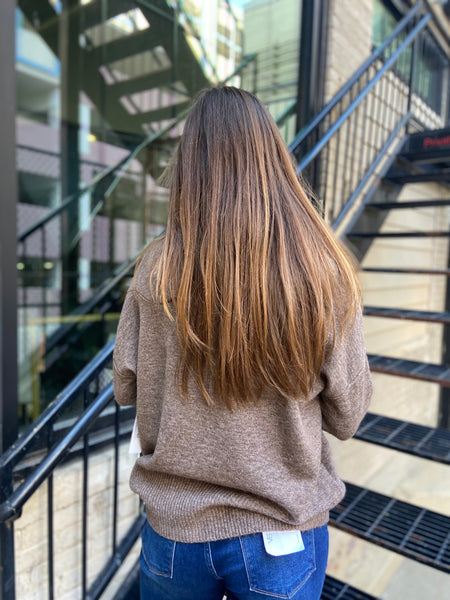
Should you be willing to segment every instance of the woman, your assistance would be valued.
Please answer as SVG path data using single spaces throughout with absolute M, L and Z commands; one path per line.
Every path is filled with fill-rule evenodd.
M 230 86 L 203 92 L 190 111 L 170 175 L 170 199 L 167 233 L 144 251 L 124 305 L 118 329 L 114 357 L 114 387 L 117 401 L 123 405 L 136 404 L 138 429 L 142 452 L 132 472 L 130 485 L 145 503 L 148 521 L 144 530 L 141 558 L 141 600 L 221 600 L 225 592 L 229 599 L 286 598 L 315 600 L 321 596 L 328 551 L 328 511 L 342 499 L 345 490 L 336 473 L 323 429 L 343 440 L 352 437 L 365 413 L 372 391 L 363 338 L 359 290 L 355 274 L 344 251 L 316 213 L 296 177 L 287 149 L 268 111 L 253 95 Z

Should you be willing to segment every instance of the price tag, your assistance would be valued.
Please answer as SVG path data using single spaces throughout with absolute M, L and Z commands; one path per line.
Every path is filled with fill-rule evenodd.
M 300 531 L 287 531 L 285 532 L 268 532 L 263 534 L 264 545 L 267 553 L 273 556 L 280 556 L 298 552 L 304 550 L 304 545 Z
M 129 452 L 131 454 L 141 454 L 141 448 L 138 431 L 137 424 L 137 418 L 135 418 L 132 434 L 130 441 Z

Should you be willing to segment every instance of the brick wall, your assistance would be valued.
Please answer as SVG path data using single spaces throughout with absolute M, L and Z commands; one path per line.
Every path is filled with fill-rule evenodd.
M 372 11 L 372 0 L 331 0 L 328 30 L 327 67 L 325 85 L 325 98 L 326 102 L 341 88 L 360 65 L 371 53 Z

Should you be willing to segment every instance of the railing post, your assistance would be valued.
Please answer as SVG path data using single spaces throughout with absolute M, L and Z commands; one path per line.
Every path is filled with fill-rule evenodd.
M 253 61 L 253 78 L 252 93 L 255 94 L 257 93 L 257 89 L 258 71 L 258 56 L 256 55 Z
M 408 89 L 408 94 L 407 113 L 411 113 L 413 90 L 415 80 L 417 60 L 418 46 L 418 41 L 416 37 L 412 43 L 411 52 L 410 72 L 409 76 Z M 409 120 L 406 126 L 406 134 L 410 133 L 409 132 Z M 416 19 L 413 25 L 415 25 Z M 421 36 L 421 33 L 417 34 Z
M 14 535 L 14 523 L 11 519 L 11 521 L 0 523 L 0 598 L 3 600 L 15 600 L 15 588 Z M 6 500 L 12 492 L 12 473 L 10 468 L 5 468 L 0 474 L 0 505 Z

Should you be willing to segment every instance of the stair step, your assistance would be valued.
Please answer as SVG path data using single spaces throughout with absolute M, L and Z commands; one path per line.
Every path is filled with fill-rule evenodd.
M 346 583 L 327 575 L 326 575 L 321 597 L 321 600 L 377 600 L 376 597 L 355 588 Z
M 156 121 L 160 121 L 172 118 L 177 115 L 184 111 L 190 107 L 190 101 L 182 101 L 177 104 L 169 105 L 165 106 L 145 112 L 137 114 L 133 116 L 134 121 L 142 125 L 143 124 L 150 123 Z
M 406 232 L 402 231 L 396 232 L 352 232 L 348 234 L 348 237 L 361 238 L 417 238 L 440 237 L 450 237 L 450 230 L 445 231 L 412 231 Z
M 419 362 L 391 357 L 378 355 L 369 354 L 368 358 L 371 370 L 375 372 L 390 375 L 400 376 L 415 379 L 436 383 L 445 387 L 450 387 L 450 370 L 449 366 Z
M 390 202 L 377 202 L 371 203 L 366 206 L 369 208 L 373 208 L 383 210 L 410 209 L 408 208 L 424 208 L 444 206 L 450 206 L 450 198 L 448 199 L 440 199 L 420 200 L 412 201 Z
M 392 183 L 401 185 L 431 182 L 441 182 L 446 183 L 450 182 L 450 172 L 446 169 L 441 169 L 434 172 L 427 172 L 411 174 L 403 174 L 405 175 L 396 174 L 388 175 L 385 179 Z
M 368 413 L 364 418 L 354 438 L 358 439 L 434 461 L 450 465 L 450 431 L 445 429 L 437 429 L 376 414 Z
M 78 16 L 78 11 L 81 12 L 80 20 L 85 30 L 108 21 L 110 19 L 117 16 L 132 10 L 136 8 L 136 7 L 132 0 L 110 0 L 106 3 L 101 0 L 94 0 L 81 6 L 72 12 L 74 17 Z
M 382 307 L 364 306 L 364 315 L 369 316 L 409 320 L 450 324 L 450 312 L 438 312 L 415 310 L 411 310 L 395 308 Z
M 154 51 L 159 46 L 164 39 L 164 31 L 159 31 L 152 28 L 137 31 L 103 44 L 89 51 L 87 56 L 97 67 L 101 65 L 107 65 L 127 58 L 139 56 L 141 53 Z
M 174 83 L 172 69 L 167 69 L 152 73 L 147 73 L 143 75 L 121 81 L 110 85 L 109 89 L 112 95 L 118 98 L 124 95 L 128 95 L 155 88 L 168 87 Z
M 412 559 L 450 574 L 450 517 L 416 506 L 346 482 L 347 491 L 343 500 L 330 513 L 330 524 L 339 529 Z
M 450 269 L 434 269 L 400 268 L 371 267 L 364 267 L 361 271 L 367 272 L 371 272 L 391 274 L 414 274 L 435 275 L 439 275 L 450 276 Z

